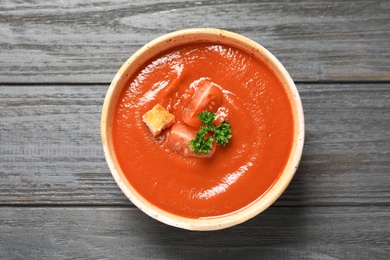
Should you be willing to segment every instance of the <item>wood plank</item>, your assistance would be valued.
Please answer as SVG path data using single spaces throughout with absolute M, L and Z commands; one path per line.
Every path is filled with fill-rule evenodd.
M 390 89 L 388 84 L 357 84 L 353 85 L 345 84 L 332 84 L 322 85 L 302 84 L 298 86 L 305 113 L 305 143 L 302 160 L 298 171 L 292 183 L 282 199 L 286 199 L 293 204 L 301 203 L 313 205 L 330 203 L 339 205 L 348 204 L 382 204 L 389 205 L 389 189 L 381 184 L 390 182 L 390 138 L 389 134 L 390 124 Z M 306 202 L 306 196 L 311 197 Z
M 245 259 L 276 259 L 387 259 L 390 254 L 389 223 L 390 213 L 388 207 L 272 207 L 260 215 L 240 225 L 224 230 L 209 232 L 190 232 L 168 226 L 148 217 L 137 209 L 115 208 L 4 208 L 0 209 L 0 259 L 74 259 L 78 258 L 87 259 Z
M 110 2 L 100 0 L 88 1 L 36 2 L 7 0 L 0 8 L 0 82 L 20 83 L 35 82 L 110 82 L 123 62 L 142 45 L 156 37 L 174 30 L 193 27 L 215 27 L 240 33 L 258 42 L 275 54 L 283 62 L 295 81 L 332 81 L 339 80 L 386 81 L 390 80 L 390 46 L 390 5 L 388 1 L 367 1 L 363 0 L 335 1 L 270 1 L 266 2 L 233 0 L 227 1 L 127 1 L 123 0 Z
M 104 96 L 107 89 L 107 85 L 89 85 L 57 86 L 44 85 L 40 86 L 0 86 L 0 205 L 83 205 L 90 204 L 131 205 L 117 186 L 110 174 L 103 155 L 99 133 L 100 114 Z M 288 189 L 277 202 L 277 206 L 295 205 L 390 205 L 390 191 L 387 186 L 390 181 L 390 139 L 389 135 L 390 123 L 390 84 L 338 84 L 298 84 L 304 108 L 306 120 L 306 139 L 302 161 L 297 173 Z
M 108 168 L 105 162 L 100 137 L 100 114 L 107 86 L 60 86 L 12 87 L 0 87 L 1 105 L 0 116 L 1 120 L 0 127 L 0 158 L 0 191 L 1 203 L 22 203 L 26 202 L 45 203 L 100 203 L 101 201 L 113 203 L 114 201 L 127 202 L 110 175 Z

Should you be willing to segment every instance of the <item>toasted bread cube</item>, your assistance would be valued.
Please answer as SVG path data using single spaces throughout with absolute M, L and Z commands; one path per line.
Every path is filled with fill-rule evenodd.
M 152 109 L 145 113 L 142 117 L 144 122 L 148 127 L 153 136 L 157 136 L 159 134 L 165 129 L 171 127 L 175 122 L 175 116 L 171 114 L 166 110 L 164 108 L 161 104 L 156 104 Z

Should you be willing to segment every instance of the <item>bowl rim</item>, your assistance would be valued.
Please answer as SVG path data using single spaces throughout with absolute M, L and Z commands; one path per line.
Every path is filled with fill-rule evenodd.
M 168 33 L 158 37 L 144 45 L 126 60 L 115 75 L 106 93 L 102 109 L 100 127 L 102 143 L 105 157 L 111 173 L 117 184 L 128 199 L 143 212 L 155 219 L 171 226 L 189 230 L 219 230 L 242 223 L 261 213 L 274 203 L 286 189 L 296 172 L 302 155 L 305 134 L 303 109 L 299 93 L 290 75 L 278 59 L 270 52 L 258 43 L 242 35 L 225 30 L 210 28 L 189 28 Z M 115 108 L 117 98 L 124 87 L 129 77 L 141 66 L 152 57 L 161 52 L 180 45 L 195 42 L 215 42 L 234 46 L 251 53 L 263 61 L 271 68 L 282 83 L 289 97 L 294 119 L 294 134 L 293 143 L 288 161 L 283 171 L 267 192 L 245 207 L 229 214 L 213 217 L 207 217 L 195 219 L 175 215 L 159 208 L 146 200 L 133 188 L 121 170 L 116 158 L 112 142 L 110 143 L 112 123 L 110 116 Z

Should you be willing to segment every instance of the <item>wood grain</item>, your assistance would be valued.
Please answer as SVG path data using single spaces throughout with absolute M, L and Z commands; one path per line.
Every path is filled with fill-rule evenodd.
M 104 85 L 20 86 L 4 86 L 0 87 L 0 205 L 131 205 L 117 186 L 110 174 L 104 158 L 100 138 L 100 113 L 105 93 L 108 87 Z M 389 175 L 390 171 L 390 139 L 389 135 L 390 123 L 390 84 L 341 84 L 298 84 L 304 108 L 306 123 L 306 140 L 301 164 L 295 177 L 287 190 L 275 205 L 279 206 L 342 205 L 390 205 Z
M 190 232 L 168 226 L 148 217 L 137 209 L 95 207 L 95 208 L 0 208 L 0 259 L 7 259 L 96 259 L 260 259 L 387 259 L 390 254 L 389 225 L 390 212 L 384 207 L 342 207 L 272 207 L 260 215 L 242 224 L 225 230 L 209 232 Z
M 389 81 L 390 53 L 390 5 L 388 1 L 270 1 L 265 2 L 253 1 L 127 1 L 123 0 L 112 2 L 97 0 L 87 2 L 83 1 L 36 2 L 8 0 L 0 6 L 0 83 L 21 83 L 44 82 L 49 83 L 90 82 L 110 82 L 123 62 L 141 46 L 156 37 L 175 30 L 193 27 L 211 27 L 225 29 L 242 34 L 258 42 L 275 54 L 283 63 L 295 81 Z

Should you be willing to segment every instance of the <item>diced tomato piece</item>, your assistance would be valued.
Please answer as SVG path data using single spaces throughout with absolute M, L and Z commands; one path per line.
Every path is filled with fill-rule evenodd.
M 202 158 L 207 158 L 211 157 L 214 153 L 216 149 L 216 145 L 217 144 L 213 143 L 212 150 L 207 154 L 196 154 L 189 146 L 189 141 L 195 138 L 197 130 L 194 129 L 184 124 L 176 123 L 171 127 L 170 132 L 168 138 L 168 142 L 171 147 L 174 151 L 179 153 L 184 156 L 192 156 Z
M 222 104 L 223 94 L 220 88 L 215 84 L 208 80 L 204 79 L 197 82 L 196 91 L 193 96 L 191 101 L 185 109 L 183 113 L 183 121 L 187 124 L 194 127 L 200 127 L 202 124 L 197 116 L 201 112 L 207 111 L 215 113 Z

